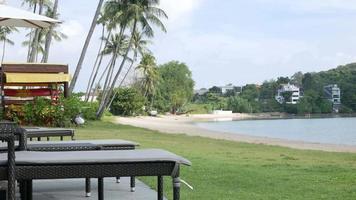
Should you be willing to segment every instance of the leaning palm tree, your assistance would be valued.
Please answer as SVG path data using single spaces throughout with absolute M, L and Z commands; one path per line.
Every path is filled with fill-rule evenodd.
M 130 66 L 127 70 L 123 78 L 122 78 L 118 87 L 121 87 L 123 84 L 134 65 L 137 59 L 137 58 L 139 54 L 142 58 L 145 54 L 150 53 L 151 53 L 147 46 L 147 45 L 152 42 L 148 40 L 145 40 L 143 34 L 138 32 L 136 32 L 134 33 L 133 50 L 133 58 L 131 62 Z M 119 91 L 116 91 L 116 92 L 111 98 L 110 102 L 107 107 L 110 107 L 113 101 L 116 97 Z
M 92 36 L 94 32 L 95 28 L 97 24 L 97 19 L 98 21 L 99 16 L 104 0 L 99 0 L 99 1 L 94 17 L 90 28 L 86 39 L 80 56 L 76 69 L 69 87 L 69 93 L 73 93 L 71 92 L 73 91 L 80 72 L 82 67 L 87 50 Z
M 49 29 L 46 35 L 45 49 L 44 52 L 41 62 L 44 63 L 46 63 L 48 60 L 49 55 L 50 47 L 52 41 L 55 25 L 52 25 Z M 46 11 L 46 16 L 57 19 L 58 17 L 57 11 L 58 7 L 58 0 L 55 0 L 54 3 L 53 8 L 48 8 L 47 13 Z
M 2 54 L 1 63 L 3 62 L 5 55 L 6 48 L 6 44 L 14 45 L 14 42 L 12 40 L 8 39 L 8 35 L 12 33 L 13 31 L 17 31 L 17 29 L 10 27 L 1 27 L 0 25 L 0 41 L 4 42 L 3 43 L 2 48 Z
M 111 55 L 111 58 L 109 63 L 109 67 L 107 71 L 106 78 L 104 82 L 103 89 L 102 88 L 103 93 L 102 95 L 103 99 L 107 97 L 109 89 L 110 84 L 111 85 L 115 67 L 117 59 L 122 56 L 128 47 L 128 43 L 127 36 L 121 36 L 118 34 L 116 34 L 111 36 L 111 37 L 106 39 L 107 41 L 107 47 L 103 50 L 102 54 L 107 55 Z
M 166 32 L 165 26 L 163 24 L 160 20 L 161 17 L 168 18 L 165 12 L 161 8 L 155 7 L 159 4 L 158 0 L 125 0 L 120 1 L 115 1 L 118 5 L 119 10 L 117 11 L 120 15 L 122 20 L 120 24 L 120 32 L 123 32 L 127 27 L 131 27 L 130 34 L 131 34 L 128 47 L 123 58 L 118 70 L 117 71 L 109 89 L 108 94 L 101 102 L 98 110 L 96 114 L 97 118 L 101 118 L 102 115 L 110 102 L 110 98 L 120 74 L 129 56 L 131 49 L 133 41 L 133 36 L 135 32 L 141 30 L 145 35 L 149 37 L 153 37 L 154 33 L 153 28 L 151 24 L 158 26 L 162 31 Z

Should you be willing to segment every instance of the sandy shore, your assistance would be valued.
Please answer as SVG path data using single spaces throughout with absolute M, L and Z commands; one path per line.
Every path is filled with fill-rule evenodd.
M 251 143 L 258 144 L 273 145 L 293 148 L 298 149 L 318 150 L 336 152 L 356 152 L 356 146 L 311 143 L 300 141 L 293 141 L 281 139 L 276 139 L 261 137 L 257 137 L 239 134 L 234 134 L 223 132 L 209 130 L 195 126 L 192 122 L 200 121 L 223 120 L 255 118 L 257 117 L 246 114 L 218 115 L 207 114 L 209 115 L 200 115 L 178 116 L 141 117 L 134 117 L 130 118 L 122 117 L 117 117 L 115 122 L 122 124 L 130 125 L 158 131 L 165 133 L 184 134 L 191 136 L 197 136 L 234 141 Z

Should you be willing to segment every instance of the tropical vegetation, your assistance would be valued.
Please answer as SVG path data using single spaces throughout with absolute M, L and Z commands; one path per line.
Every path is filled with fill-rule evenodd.
M 316 73 L 306 73 L 298 72 L 290 77 L 280 77 L 275 80 L 264 81 L 261 85 L 252 84 L 248 84 L 242 87 L 231 90 L 223 94 L 220 88 L 216 86 L 211 87 L 207 93 L 200 95 L 196 94 L 193 99 L 193 104 L 211 105 L 211 109 L 224 109 L 231 110 L 235 112 L 251 113 L 266 112 L 285 112 L 293 114 L 306 114 L 317 113 L 315 114 L 329 113 L 333 113 L 332 103 L 325 98 L 324 91 L 324 86 L 336 83 L 341 90 L 341 101 L 342 105 L 340 112 L 345 113 L 356 112 L 356 64 L 352 63 L 344 66 L 340 66 L 334 69 L 329 70 Z M 303 96 L 296 105 L 287 104 L 285 103 L 281 104 L 276 101 L 275 98 L 278 88 L 283 84 L 289 84 L 293 84 L 301 88 Z M 285 99 L 290 98 L 291 94 L 287 92 L 283 94 Z

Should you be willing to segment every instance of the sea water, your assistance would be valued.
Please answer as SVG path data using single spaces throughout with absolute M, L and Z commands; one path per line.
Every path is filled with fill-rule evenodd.
M 320 119 L 284 119 L 262 120 L 252 120 L 230 121 L 225 121 L 203 122 L 195 123 L 199 127 L 215 131 L 225 132 L 239 134 L 262 137 L 282 139 L 318 143 L 356 145 L 356 118 L 322 118 Z

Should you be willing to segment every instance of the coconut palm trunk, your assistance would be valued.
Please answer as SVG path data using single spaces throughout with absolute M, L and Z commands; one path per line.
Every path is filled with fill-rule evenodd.
M 103 24 L 102 35 L 102 39 L 99 48 L 97 56 L 95 61 L 93 67 L 91 74 L 88 81 L 86 92 L 85 101 L 87 102 L 89 98 L 90 94 L 92 90 L 92 87 L 95 81 L 98 71 L 99 71 L 103 56 L 103 54 L 101 54 L 103 47 L 104 41 L 105 27 Z M 107 43 L 107 41 L 104 46 L 105 49 Z M 108 36 L 110 36 L 111 31 L 110 33 L 109 31 Z
M 108 91 L 107 95 L 105 99 L 102 99 L 102 101 L 96 114 L 96 116 L 99 120 L 101 118 L 103 114 L 106 109 L 108 104 L 109 104 L 110 98 L 112 94 L 117 81 L 122 70 L 128 57 L 129 52 L 130 52 L 133 41 L 135 31 L 136 31 L 137 24 L 137 20 L 135 19 L 133 23 L 133 26 L 131 34 L 129 43 L 126 51 L 120 66 L 118 71 L 115 76 Z
M 47 63 L 48 61 L 49 54 L 51 42 L 52 42 L 52 35 L 54 27 L 54 25 L 52 25 L 46 35 L 46 39 L 45 46 L 44 54 L 41 61 L 43 63 Z M 58 0 L 55 0 L 53 8 L 53 16 L 50 17 L 56 18 L 57 14 L 58 6 Z
M 41 30 L 40 29 L 36 29 L 35 34 L 33 38 L 32 47 L 31 45 L 31 50 L 30 54 L 29 59 L 28 61 L 30 62 L 34 62 L 37 56 L 38 52 L 39 36 Z M 39 13 L 37 14 L 41 15 L 43 10 L 43 0 L 41 0 L 39 3 Z
M 3 63 L 5 55 L 6 45 L 6 40 L 3 41 L 3 45 L 2 52 L 3 50 L 2 54 L 1 63 Z
M 79 74 L 81 70 L 84 59 L 89 45 L 90 41 L 95 29 L 100 12 L 103 4 L 104 0 L 99 0 L 98 6 L 93 19 L 90 29 L 83 47 L 76 69 L 69 87 L 69 93 L 70 95 L 73 91 L 77 81 Z
M 137 52 L 135 52 L 134 58 L 129 68 L 125 74 L 118 87 L 120 88 L 124 82 L 132 68 L 137 58 Z M 109 109 L 110 107 L 118 93 L 118 92 L 119 91 L 115 92 L 113 96 L 112 96 L 110 101 L 108 105 L 107 106 Z
M 97 94 L 98 90 L 99 92 L 100 84 L 101 82 L 107 72 L 111 66 L 111 62 L 109 62 L 104 70 L 101 75 L 98 81 L 96 86 L 95 87 L 93 94 L 90 101 L 93 102 L 94 98 L 94 95 Z

